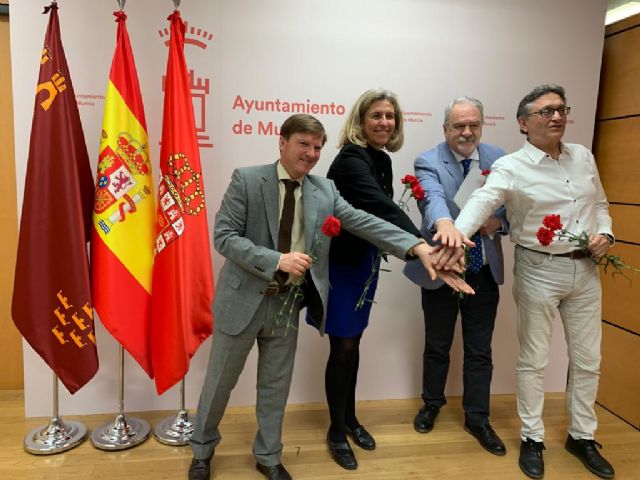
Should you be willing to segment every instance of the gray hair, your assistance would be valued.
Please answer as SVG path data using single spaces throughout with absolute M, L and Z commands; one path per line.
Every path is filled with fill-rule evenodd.
M 484 121 L 483 106 L 482 102 L 475 98 L 466 96 L 462 96 L 454 99 L 445 107 L 444 114 L 444 125 L 448 126 L 450 114 L 455 105 L 464 103 L 469 104 L 477 108 L 481 115 L 481 120 Z
M 520 102 L 518 106 L 516 117 L 519 121 L 520 118 L 528 117 L 531 104 L 541 96 L 551 93 L 558 95 L 566 105 L 566 99 L 564 87 L 554 84 L 543 84 L 538 86 L 537 86 L 526 95 Z M 520 133 L 527 134 L 521 130 L 520 130 Z

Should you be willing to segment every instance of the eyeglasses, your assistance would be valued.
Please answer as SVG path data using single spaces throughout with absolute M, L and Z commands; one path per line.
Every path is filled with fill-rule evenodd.
M 549 118 L 553 117 L 556 111 L 562 117 L 566 116 L 571 112 L 571 107 L 567 106 L 556 107 L 558 108 L 549 107 L 545 107 L 538 111 L 534 112 L 531 112 L 527 115 L 532 115 L 536 114 L 543 118 Z

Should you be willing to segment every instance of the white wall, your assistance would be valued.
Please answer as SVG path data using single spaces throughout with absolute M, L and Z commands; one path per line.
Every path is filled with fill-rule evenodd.
M 565 85 L 573 111 L 565 140 L 591 145 L 604 31 L 605 0 L 482 0 L 362 0 L 338 1 L 186 0 L 181 7 L 182 17 L 196 30 L 186 38 L 198 38 L 206 49 L 189 43 L 186 48 L 187 61 L 196 77 L 210 80 L 210 93 L 205 97 L 207 134 L 215 146 L 201 149 L 210 225 L 234 168 L 277 160 L 277 137 L 257 133 L 258 122 L 281 124 L 288 113 L 244 111 L 234 107 L 235 98 L 340 104 L 348 110 L 358 95 L 370 87 L 384 86 L 397 92 L 407 116 L 405 147 L 393 155 L 396 191 L 401 192 L 399 178 L 412 171 L 414 156 L 442 141 L 442 110 L 451 97 L 467 94 L 480 98 L 485 104 L 487 120 L 483 140 L 513 151 L 523 144 L 514 119 L 517 102 L 536 84 L 553 82 Z M 390 273 L 383 273 L 369 329 L 364 333 L 358 395 L 362 399 L 419 397 L 422 367 L 423 326 L 419 289 L 402 277 L 400 261 L 393 260 Z M 115 44 L 114 2 L 62 1 L 59 9 L 62 37 L 74 85 L 78 101 L 90 155 L 96 162 L 102 115 L 104 90 Z M 11 32 L 18 195 L 21 204 L 38 63 L 48 17 L 42 14 L 42 0 L 24 0 L 11 3 Z M 137 61 L 154 161 L 158 162 L 163 76 L 168 51 L 159 32 L 168 26 L 166 19 L 172 8 L 171 1 L 141 0 L 127 2 L 128 27 Z M 113 412 L 117 409 L 118 346 L 100 324 L 97 328 L 100 368 L 98 375 L 73 397 L 61 387 L 61 414 Z M 512 246 L 506 241 L 507 273 L 494 336 L 494 393 L 513 393 L 517 346 L 511 290 Z M 329 345 L 314 329 L 302 324 L 290 403 L 324 401 L 323 374 Z M 126 357 L 126 411 L 174 409 L 178 402 L 177 387 L 160 397 L 137 364 Z M 25 344 L 25 395 L 27 416 L 50 415 L 51 374 L 39 357 Z M 545 388 L 549 391 L 563 391 L 567 364 L 562 328 L 557 322 Z M 196 406 L 211 343 L 207 341 L 195 356 L 187 380 L 187 407 Z M 254 404 L 256 354 L 254 350 L 230 402 L 235 405 Z M 324 174 L 337 151 L 334 145 L 345 115 L 318 115 L 330 136 L 316 173 Z M 453 349 L 447 394 L 461 394 L 461 348 L 459 331 Z M 240 120 L 255 127 L 252 135 L 235 135 L 231 127 Z M 224 260 L 216 252 L 213 259 L 216 273 Z M 419 223 L 418 209 L 413 205 L 410 214 Z M 212 39 L 202 37 L 205 30 L 214 34 Z

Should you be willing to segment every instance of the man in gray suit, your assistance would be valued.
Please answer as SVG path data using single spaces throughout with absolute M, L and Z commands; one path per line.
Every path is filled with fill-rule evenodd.
M 422 266 L 416 262 L 411 262 L 405 266 L 405 275 L 421 287 L 425 327 L 425 347 L 423 359 L 423 406 L 414 419 L 414 428 L 421 433 L 430 432 L 441 407 L 446 404 L 445 389 L 450 361 L 449 355 L 458 314 L 461 314 L 464 348 L 463 381 L 463 407 L 465 414 L 465 429 L 477 439 L 483 448 L 496 455 L 504 455 L 506 451 L 503 443 L 489 424 L 489 403 L 492 368 L 491 342 L 499 297 L 498 285 L 503 284 L 503 257 L 499 235 L 507 233 L 507 223 L 503 207 L 493 214 L 472 238 L 477 246 L 469 251 L 468 266 L 465 279 L 476 291 L 476 295 L 460 298 L 443 281 L 430 278 Z M 461 97 L 453 100 L 445 110 L 444 133 L 446 141 L 419 155 L 415 162 L 415 173 L 426 193 L 426 198 L 418 203 L 423 217 L 421 233 L 431 243 L 434 230 L 436 239 L 446 244 L 457 234 L 453 222 L 461 210 L 454 200 L 469 173 L 468 183 L 474 187 L 482 182 L 482 172 L 487 174 L 495 160 L 506 153 L 498 146 L 480 143 L 483 121 L 483 105 L 478 99 Z
M 292 478 L 280 462 L 282 448 L 281 437 L 283 417 L 291 381 L 297 338 L 297 326 L 300 307 L 307 306 L 322 332 L 329 286 L 328 275 L 329 241 L 315 242 L 325 218 L 332 215 L 341 220 L 342 227 L 400 258 L 416 255 L 435 279 L 435 249 L 415 237 L 380 219 L 350 206 L 339 194 L 333 182 L 325 178 L 309 174 L 319 159 L 326 137 L 322 124 L 312 116 L 298 114 L 290 117 L 282 124 L 279 141 L 280 159 L 277 163 L 235 170 L 217 216 L 214 231 L 214 246 L 226 259 L 219 276 L 214 304 L 215 329 L 209 363 L 198 407 L 191 444 L 194 455 L 189 471 L 189 480 L 208 480 L 210 476 L 210 461 L 221 438 L 218 428 L 230 395 L 243 368 L 247 356 L 256 340 L 259 348 L 256 411 L 259 427 L 253 445 L 253 453 L 257 461 L 256 468 L 270 480 L 286 480 Z M 304 298 L 298 298 L 286 326 L 274 323 L 293 282 L 303 285 Z M 453 271 L 438 273 L 453 289 L 474 292 Z M 315 243 L 314 258 L 305 253 Z M 290 218 L 289 226 L 285 226 L 285 218 Z M 283 241 L 291 245 L 281 248 Z

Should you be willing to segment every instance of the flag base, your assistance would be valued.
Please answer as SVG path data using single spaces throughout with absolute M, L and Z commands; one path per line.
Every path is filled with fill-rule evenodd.
M 45 427 L 41 426 L 34 429 L 25 437 L 24 444 L 24 449 L 29 453 L 36 455 L 47 455 L 60 453 L 71 449 L 77 446 L 85 440 L 87 432 L 85 425 L 81 423 L 72 421 L 63 421 L 59 416 L 54 416 Z
M 193 425 L 190 421 L 186 410 L 179 410 L 177 415 L 165 418 L 155 427 L 154 434 L 157 441 L 165 445 L 178 446 L 187 445 L 193 432 Z
M 128 449 L 134 447 L 143 442 L 148 438 L 150 431 L 150 425 L 144 420 L 131 417 L 127 417 L 123 414 L 119 414 L 113 422 L 109 422 L 97 428 L 91 435 L 91 441 L 94 447 L 98 449 L 112 451 Z

